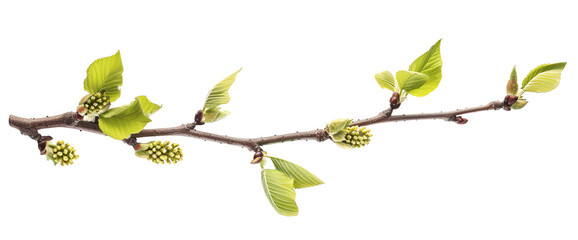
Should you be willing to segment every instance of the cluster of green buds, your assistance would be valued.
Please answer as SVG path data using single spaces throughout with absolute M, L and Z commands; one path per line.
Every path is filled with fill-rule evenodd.
M 346 133 L 345 138 L 346 139 L 341 142 L 349 145 L 353 148 L 359 148 L 368 144 L 371 139 L 370 138 L 373 134 L 369 134 L 370 130 L 363 127 L 359 128 L 358 126 L 351 126 L 353 127 L 348 127 L 343 130 Z
M 182 150 L 177 143 L 172 143 L 172 144 L 168 141 L 163 142 L 159 141 L 152 141 L 148 143 L 140 143 L 135 146 L 135 155 L 139 157 L 148 159 L 155 163 L 159 164 L 160 163 L 164 164 L 165 162 L 169 164 L 178 162 L 182 160 L 183 155 Z
M 372 134 L 370 134 L 370 130 L 364 127 L 354 126 L 349 126 L 353 119 L 336 119 L 327 125 L 325 130 L 336 144 L 341 147 L 349 149 L 354 148 L 359 148 L 369 144 Z
M 47 156 L 47 159 L 51 161 L 56 165 L 60 163 L 61 166 L 74 164 L 72 162 L 80 157 L 76 153 L 76 149 L 63 141 L 59 141 L 55 144 L 49 141 L 47 142 L 45 155 Z
M 82 116 L 89 115 L 96 115 L 109 109 L 111 103 L 109 97 L 105 96 L 102 92 L 97 92 L 99 93 L 91 94 L 87 95 L 81 99 L 77 108 L 77 112 Z

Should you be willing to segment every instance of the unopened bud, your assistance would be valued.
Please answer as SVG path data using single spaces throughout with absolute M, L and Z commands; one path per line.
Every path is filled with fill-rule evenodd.
M 518 90 L 517 78 L 516 67 L 514 66 L 509 80 L 507 84 L 506 90 L 508 95 L 513 95 L 517 94 Z M 510 105 L 511 107 L 511 104 Z
M 465 124 L 469 121 L 467 119 L 462 117 L 463 116 L 456 116 L 455 118 L 455 122 L 459 124 Z
M 400 107 L 401 103 L 400 100 L 400 96 L 398 92 L 393 92 L 393 93 L 389 101 L 390 101 L 390 106 L 392 109 L 396 109 Z
M 196 125 L 202 125 L 206 122 L 203 122 L 203 110 L 198 110 L 197 113 L 196 113 L 194 118 Z
M 263 152 L 259 151 L 254 154 L 253 159 L 251 162 L 251 164 L 255 164 L 259 163 L 263 160 L 263 156 L 264 156 Z

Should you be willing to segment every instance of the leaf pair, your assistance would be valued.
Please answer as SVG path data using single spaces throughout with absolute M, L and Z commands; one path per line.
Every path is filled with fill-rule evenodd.
M 263 169 L 261 173 L 262 183 L 265 193 L 270 203 L 279 214 L 286 216 L 296 216 L 299 211 L 295 199 L 296 194 L 294 190 L 296 188 L 301 188 L 310 187 L 323 184 L 321 180 L 311 173 L 298 165 L 285 160 L 269 156 L 267 156 L 273 163 L 276 169 Z
M 115 108 L 109 109 L 99 114 L 99 126 L 103 133 L 115 139 L 121 140 L 130 136 L 131 134 L 140 132 L 150 120 L 149 116 L 162 107 L 149 101 L 146 96 L 138 96 L 130 104 Z M 123 82 L 122 74 L 123 72 L 123 67 L 120 55 L 120 50 L 114 55 L 99 59 L 93 62 L 87 70 L 87 76 L 84 82 L 84 89 L 91 94 L 96 94 L 101 93 L 111 101 L 112 103 L 120 97 L 120 87 Z
M 404 96 L 408 94 L 419 97 L 425 96 L 437 88 L 441 80 L 442 74 L 442 63 L 440 49 L 441 39 L 430 48 L 430 49 L 415 60 L 409 67 L 408 71 L 402 70 L 397 72 L 395 78 L 388 70 L 375 75 L 375 79 L 382 88 L 397 92 Z

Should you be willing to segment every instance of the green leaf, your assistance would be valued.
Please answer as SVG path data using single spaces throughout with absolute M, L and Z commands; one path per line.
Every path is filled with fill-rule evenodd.
M 527 105 L 528 101 L 527 100 L 520 97 L 518 99 L 510 108 L 516 110 L 522 109 L 523 107 Z
M 234 73 L 218 83 L 213 88 L 209 93 L 204 104 L 203 111 L 206 109 L 218 109 L 221 104 L 225 104 L 229 102 L 230 98 L 228 91 L 235 80 L 237 75 L 242 69 L 240 69 Z
M 162 106 L 153 103 L 145 96 L 138 96 L 137 99 L 139 102 L 143 110 L 143 112 L 149 116 L 153 114 L 161 108 Z
M 352 149 L 354 148 L 353 145 L 342 142 L 339 142 L 335 141 L 335 144 L 340 147 L 344 149 Z
M 400 88 L 401 89 L 407 91 L 411 94 L 413 90 L 417 89 L 424 85 L 428 80 L 428 76 L 422 73 L 401 70 L 396 73 L 396 79 Z
M 87 70 L 87 76 L 84 82 L 84 88 L 88 93 L 94 94 L 103 91 L 105 96 L 110 97 L 110 101 L 113 102 L 120 97 L 120 91 L 119 87 L 122 85 L 123 81 L 122 77 L 123 69 L 120 53 L 120 50 L 114 55 L 99 59 L 92 63 Z
M 522 90 L 530 92 L 547 92 L 555 89 L 558 85 L 561 77 L 561 73 L 565 66 L 567 62 L 559 62 L 561 63 L 547 64 L 543 64 L 535 68 L 531 71 L 529 73 L 523 81 L 522 84 Z
M 375 78 L 377 82 L 381 87 L 381 88 L 388 89 L 392 91 L 395 91 L 395 87 L 396 83 L 394 78 L 392 74 L 388 71 L 384 71 L 384 72 L 377 73 L 375 76 Z
M 263 158 L 259 164 L 260 164 L 261 169 L 264 169 L 264 167 L 266 164 L 267 163 L 266 158 Z
M 209 123 L 218 121 L 222 119 L 230 114 L 230 112 L 225 110 L 221 110 L 219 106 L 218 108 L 208 108 L 203 111 L 203 121 Z
M 558 69 L 554 70 L 551 70 L 543 72 L 537 75 L 527 84 L 523 90 L 527 92 L 531 92 L 542 93 L 550 91 L 556 88 L 559 84 L 561 76 L 562 69 Z
M 344 131 L 339 131 L 333 134 L 331 134 L 331 137 L 334 142 L 340 142 L 346 140 L 347 133 Z
M 153 103 L 152 103 L 144 96 L 139 96 L 132 102 L 130 104 L 115 108 L 110 109 L 99 116 L 99 126 L 103 133 L 115 139 L 120 140 L 127 138 L 132 134 L 139 132 L 152 120 L 148 117 L 162 107 Z
M 311 173 L 305 169 L 298 165 L 285 160 L 269 156 L 266 156 L 271 159 L 276 169 L 283 172 L 288 175 L 294 179 L 293 188 L 300 188 L 311 187 L 325 183 Z
M 350 119 L 336 119 L 329 123 L 327 126 L 330 135 L 333 135 L 344 129 L 349 126 L 349 124 L 354 120 Z
M 431 92 L 436 89 L 439 84 L 441 80 L 442 74 L 441 67 L 442 69 L 442 62 L 440 50 L 441 39 L 433 45 L 430 49 L 419 57 L 410 65 L 408 70 L 410 71 L 422 73 L 429 77 L 428 81 L 419 88 L 412 90 L 411 94 L 415 96 L 422 97 L 427 95 Z
M 265 193 L 269 201 L 275 210 L 280 214 L 286 216 L 297 216 L 299 211 L 296 203 L 295 198 L 296 194 L 293 188 L 294 179 L 290 177 L 286 174 L 280 171 L 272 169 L 263 169 L 261 173 L 262 183 Z
M 514 65 L 514 69 L 513 67 L 510 78 L 507 84 L 507 94 L 512 95 L 516 95 L 518 91 L 517 76 L 516 68 Z

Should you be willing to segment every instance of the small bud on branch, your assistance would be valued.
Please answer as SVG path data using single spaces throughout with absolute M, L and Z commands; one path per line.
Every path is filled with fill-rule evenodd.
M 260 163 L 263 159 L 264 154 L 263 153 L 262 151 L 259 151 L 254 154 L 253 159 L 250 163 L 252 164 L 256 164 Z
M 397 92 L 393 92 L 393 93 L 389 101 L 390 103 L 390 107 L 393 109 L 397 109 L 399 108 L 401 104 L 400 99 L 400 94 Z

